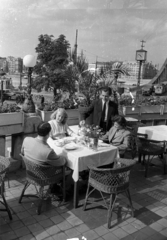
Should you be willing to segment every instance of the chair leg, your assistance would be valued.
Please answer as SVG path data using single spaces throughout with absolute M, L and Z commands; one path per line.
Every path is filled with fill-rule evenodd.
M 127 189 L 126 192 L 127 196 L 129 200 L 131 209 L 132 211 L 132 217 L 134 217 L 134 210 L 131 197 L 129 189 Z
M 162 160 L 163 166 L 164 174 L 166 174 L 166 158 L 167 158 L 166 154 L 163 154 L 163 156 Z
M 149 165 L 150 163 L 150 156 L 148 154 L 148 158 L 145 164 L 145 176 L 147 179 Z
M 111 196 L 110 194 L 110 202 L 108 212 L 107 221 L 108 227 L 110 230 L 111 226 L 112 212 L 115 204 L 116 198 L 116 194 L 112 194 Z
M 90 185 L 88 182 L 88 185 L 86 193 L 85 201 L 83 207 L 84 212 L 86 210 L 86 206 L 88 198 Z
M 37 212 L 38 215 L 40 215 L 43 203 L 44 197 L 44 192 L 43 194 L 44 188 L 45 187 L 41 187 L 39 191 L 39 195 L 40 201 L 38 205 Z
M 41 211 L 43 203 L 43 196 L 41 200 L 40 198 L 40 201 L 38 205 L 37 212 L 38 215 L 42 214 L 41 213 Z
M 65 167 L 64 165 L 62 169 L 63 175 L 63 202 L 67 201 L 66 200 L 66 185 L 65 172 Z
M 140 157 L 138 157 L 139 161 L 140 164 L 141 162 L 141 158 L 142 156 L 140 152 L 138 156 Z
M 8 214 L 11 221 L 12 219 L 12 217 L 11 212 L 6 201 L 4 194 L 4 183 L 2 180 L 1 189 L 1 194 L 4 204 L 5 207 L 7 212 L 8 212 Z
M 19 202 L 20 204 L 24 195 L 24 193 L 28 186 L 30 185 L 28 181 L 26 181 L 25 185 L 22 191 L 21 195 L 19 199 Z
M 145 155 L 143 155 L 143 158 L 142 165 L 146 164 L 145 163 Z

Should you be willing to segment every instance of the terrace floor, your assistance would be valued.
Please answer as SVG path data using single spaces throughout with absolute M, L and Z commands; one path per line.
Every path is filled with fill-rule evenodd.
M 124 195 L 119 195 L 116 206 L 114 210 L 111 229 L 107 229 L 107 210 L 102 207 L 100 207 L 93 205 L 88 205 L 88 210 L 83 212 L 82 208 L 85 196 L 85 192 L 80 193 L 80 198 L 79 207 L 76 209 L 73 208 L 72 199 L 67 202 L 63 205 L 58 201 L 45 201 L 41 215 L 36 215 L 36 210 L 37 200 L 34 198 L 24 198 L 21 204 L 17 203 L 25 180 L 25 170 L 21 169 L 15 173 L 9 173 L 10 189 L 6 180 L 6 198 L 10 207 L 12 210 L 13 220 L 10 221 L 6 212 L 0 212 L 0 240 L 8 240 L 12 239 L 27 240 L 39 240 L 43 239 L 52 240 L 64 240 L 73 238 L 77 238 L 80 240 L 84 237 L 88 240 L 98 239 L 99 240 L 116 240 L 120 239 L 125 240 L 145 240 L 163 240 L 167 239 L 167 175 L 162 175 L 163 173 L 162 168 L 158 168 L 154 166 L 150 167 L 149 175 L 146 180 L 144 176 L 144 166 L 138 163 L 134 167 L 131 173 L 130 184 L 130 190 L 135 211 L 135 217 L 132 219 L 128 206 L 128 202 Z M 33 186 L 28 191 L 34 192 Z

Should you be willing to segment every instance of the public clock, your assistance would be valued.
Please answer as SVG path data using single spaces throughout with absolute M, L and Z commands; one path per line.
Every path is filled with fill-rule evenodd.
M 146 61 L 147 51 L 146 51 L 142 49 L 141 50 L 137 50 L 136 53 L 136 60 L 139 61 Z

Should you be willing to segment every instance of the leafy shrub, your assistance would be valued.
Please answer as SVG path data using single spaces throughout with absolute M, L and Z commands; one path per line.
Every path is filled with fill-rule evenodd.
M 20 112 L 21 110 L 21 108 L 16 105 L 18 104 L 9 104 L 5 102 L 4 103 L 4 104 L 0 106 L 0 113 L 7 113 L 16 112 Z

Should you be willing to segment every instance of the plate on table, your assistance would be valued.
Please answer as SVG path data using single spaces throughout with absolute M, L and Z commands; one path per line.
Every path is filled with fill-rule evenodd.
M 65 143 L 64 144 L 64 140 L 55 140 L 54 143 L 57 147 L 63 147 Z
M 63 147 L 67 150 L 75 150 L 77 147 L 78 146 L 74 143 L 70 143 L 68 144 L 67 144 Z
M 77 139 L 74 137 L 66 137 L 64 138 L 63 139 L 66 144 L 76 141 L 75 140 Z

